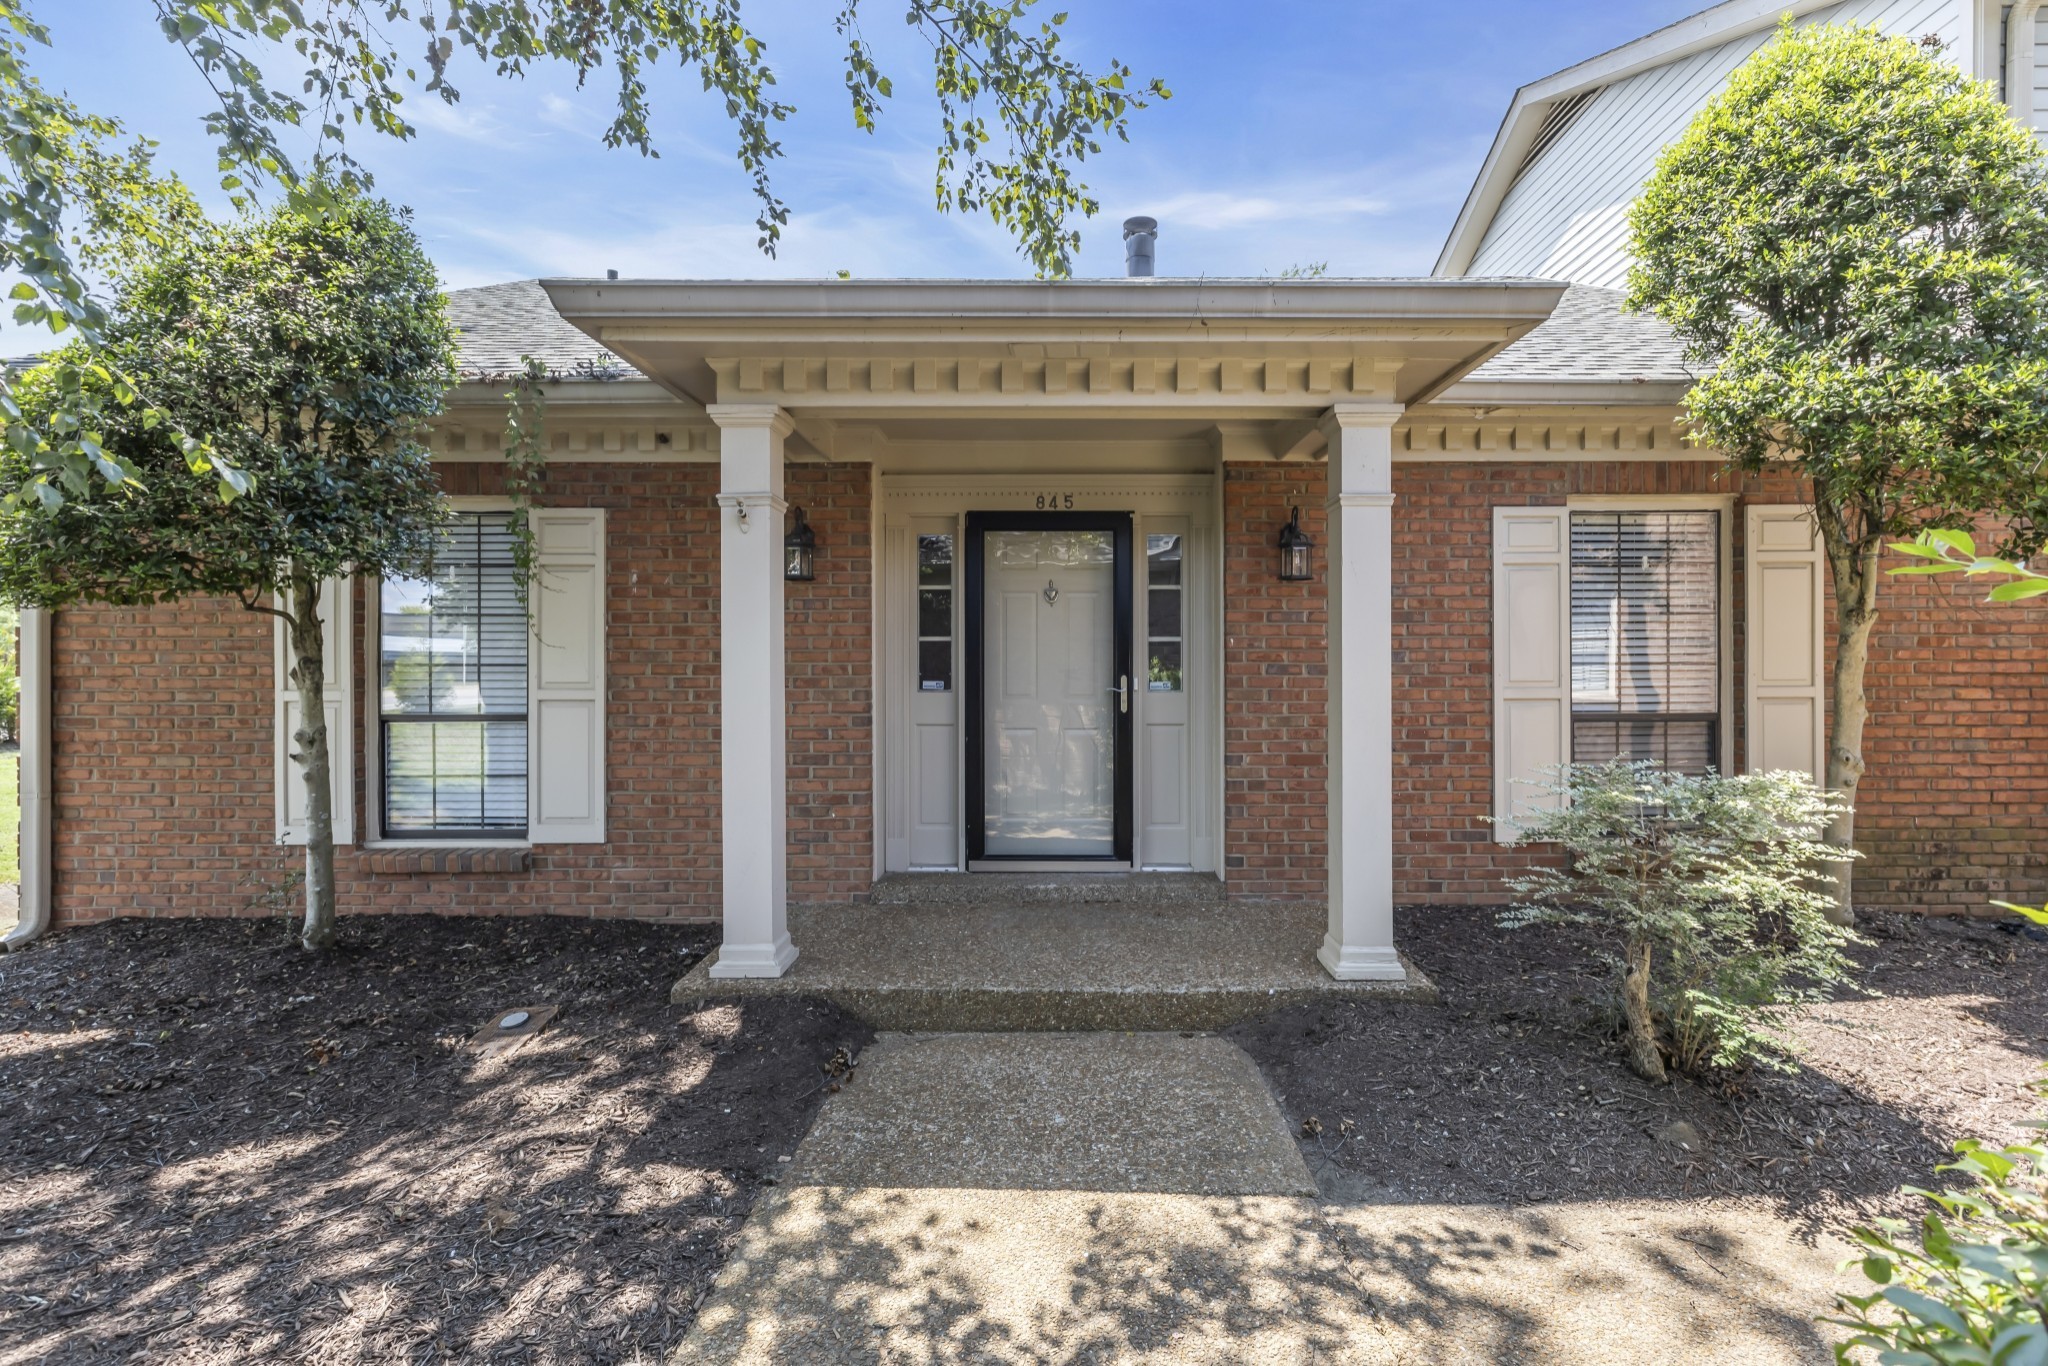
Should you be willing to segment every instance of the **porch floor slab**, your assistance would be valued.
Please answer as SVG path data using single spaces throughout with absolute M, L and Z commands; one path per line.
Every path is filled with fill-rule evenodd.
M 790 934 L 800 954 L 788 973 L 773 979 L 712 979 L 707 957 L 678 982 L 671 996 L 679 1005 L 760 994 L 799 994 L 827 998 L 878 1029 L 908 1031 L 1214 1030 L 1284 1006 L 1343 1000 L 1435 1001 L 1435 986 L 1404 958 L 1404 981 L 1342 982 L 1331 979 L 1314 957 L 1327 925 L 1321 905 L 1221 900 L 1219 895 L 1101 900 L 1029 899 L 1017 896 L 936 897 L 908 903 L 791 908 Z

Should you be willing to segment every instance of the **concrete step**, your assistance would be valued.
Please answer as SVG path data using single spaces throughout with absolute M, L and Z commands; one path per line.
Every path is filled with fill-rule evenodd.
M 1224 900 L 1223 884 L 1207 873 L 1114 872 L 1110 873 L 915 873 L 886 875 L 871 887 L 870 903 L 888 906 L 1067 906 L 1090 905 L 1172 906 L 1219 904 Z
M 968 906 L 933 904 L 792 907 L 790 928 L 799 958 L 781 978 L 713 979 L 707 957 L 676 983 L 672 997 L 679 1005 L 773 993 L 829 999 L 879 1029 L 909 1031 L 1213 1030 L 1283 1006 L 1351 1000 L 1435 1001 L 1435 988 L 1409 963 L 1405 980 L 1338 982 L 1314 958 L 1325 929 L 1323 908 L 1302 903 L 1218 902 L 1179 904 L 1024 902 Z

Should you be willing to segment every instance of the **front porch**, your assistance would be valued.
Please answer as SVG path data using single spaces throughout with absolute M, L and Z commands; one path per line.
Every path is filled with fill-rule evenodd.
M 779 978 L 715 978 L 708 957 L 676 983 L 675 1003 L 766 994 L 825 997 L 877 1029 L 925 1031 L 1078 1030 L 1216 1030 L 1268 1010 L 1314 1002 L 1369 1000 L 1435 1001 L 1435 986 L 1405 957 L 1398 980 L 1337 980 L 1322 967 L 1313 951 L 1327 922 L 1327 908 L 1315 903 L 1224 900 L 1222 883 L 1200 874 L 961 874 L 883 878 L 868 905 L 791 907 L 789 929 L 804 951 Z
M 890 1027 L 1135 1027 L 1214 1024 L 1294 992 L 1428 992 L 1393 946 L 1395 792 L 1393 478 L 1396 424 L 1549 316 L 1562 288 L 1539 281 L 1143 281 L 543 282 L 560 314 L 704 416 L 718 468 L 719 952 L 702 979 L 834 995 Z M 836 901 L 889 874 L 1020 868 L 1170 869 L 1209 877 L 1217 896 L 1161 914 L 1128 895 L 1095 906 L 1030 908 L 982 891 L 975 905 L 805 909 L 791 888 L 792 846 L 832 838 Z M 842 541 L 814 536 L 791 496 L 792 469 L 815 464 L 866 469 L 868 514 Z M 832 712 L 791 708 L 791 650 L 823 635 L 840 637 L 865 676 Z M 837 726 L 826 746 L 872 768 L 855 790 L 791 782 L 791 737 Z M 849 598 L 792 612 L 789 583 L 812 583 L 820 567 L 852 576 Z M 1259 467 L 1318 473 L 1272 507 L 1256 506 Z M 1290 534 L 1315 551 L 1277 559 L 1276 538 Z M 807 830 L 790 824 L 797 793 L 810 795 Z

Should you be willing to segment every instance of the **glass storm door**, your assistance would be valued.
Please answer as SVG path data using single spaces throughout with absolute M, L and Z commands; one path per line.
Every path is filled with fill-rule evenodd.
M 975 860 L 1128 861 L 1131 855 L 1131 520 L 1124 514 L 970 514 L 966 550 L 968 855 Z

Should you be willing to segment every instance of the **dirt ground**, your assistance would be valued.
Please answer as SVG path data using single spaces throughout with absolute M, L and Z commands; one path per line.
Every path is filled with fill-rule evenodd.
M 660 1361 L 671 1358 L 763 1187 L 774 1179 L 868 1031 L 824 1005 L 771 999 L 691 1013 L 666 1005 L 667 988 L 709 945 L 705 930 L 575 920 L 353 919 L 331 961 L 303 956 L 275 921 L 128 922 L 57 936 L 0 966 L 0 1362 Z M 1444 991 L 1445 1005 L 1321 1006 L 1277 1013 L 1229 1032 L 1261 1065 L 1300 1141 L 1323 1194 L 1367 1218 L 1375 1207 L 1511 1207 L 1714 1200 L 1769 1207 L 1804 1239 L 1929 1177 L 1956 1136 L 2018 1137 L 2048 1040 L 2048 943 L 1983 922 L 1889 919 L 1868 924 L 1867 981 L 1882 993 L 1810 1010 L 1800 1024 L 1807 1070 L 1650 1087 L 1629 1076 L 1602 1010 L 1603 970 L 1568 932 L 1496 930 L 1489 910 L 1403 911 L 1398 940 Z M 466 1049 L 469 1034 L 503 1008 L 560 1006 L 536 1040 L 496 1059 Z
M 1864 921 L 1863 982 L 1880 993 L 1808 1009 L 1795 1030 L 1806 1066 L 1793 1075 L 1762 1071 L 1653 1087 L 1626 1071 L 1615 1029 L 1603 1006 L 1607 978 L 1582 936 L 1553 928 L 1499 931 L 1492 910 L 1421 908 L 1400 913 L 1396 941 L 1443 990 L 1443 1006 L 1362 1005 L 1281 1011 L 1228 1032 L 1263 1067 L 1328 1199 L 1383 1203 L 1434 1202 L 1520 1205 L 1539 1201 L 1727 1196 L 1762 1197 L 1810 1227 L 1876 1208 L 1905 1183 L 1926 1184 L 1956 1138 L 2018 1139 L 2041 1104 L 2028 1088 L 2048 1056 L 2048 941 L 1984 921 L 1885 916 Z
M 0 963 L 0 1361 L 659 1361 L 687 1327 L 763 1184 L 772 1182 L 867 1030 L 824 1005 L 774 999 L 689 1013 L 666 1004 L 668 987 L 710 944 L 705 930 L 561 919 L 449 920 L 410 917 L 345 920 L 342 948 L 326 963 L 301 954 L 276 921 L 128 922 L 62 935 Z M 505 1056 L 485 1059 L 464 1046 L 473 1030 L 505 1008 L 559 1005 L 542 1034 Z

